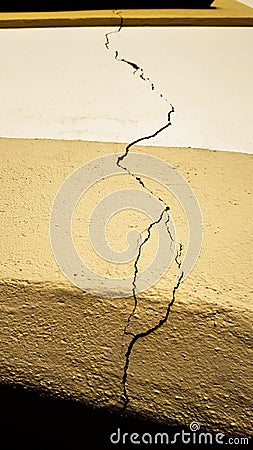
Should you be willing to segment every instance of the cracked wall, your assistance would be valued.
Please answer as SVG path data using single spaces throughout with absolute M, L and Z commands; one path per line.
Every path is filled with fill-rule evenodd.
M 114 54 L 115 60 L 128 66 L 132 72 L 148 85 L 151 91 L 170 106 L 165 124 L 155 130 L 134 140 L 126 145 L 58 142 L 63 154 L 54 148 L 52 154 L 45 151 L 46 142 L 1 140 L 3 155 L 11 145 L 11 156 L 4 165 L 3 176 L 11 172 L 11 179 L 24 183 L 25 189 L 17 193 L 11 182 L 6 184 L 6 200 L 14 192 L 14 206 L 10 213 L 11 200 L 5 203 L 7 239 L 7 256 L 3 256 L 2 302 L 1 306 L 3 325 L 2 366 L 2 379 L 9 383 L 17 382 L 56 394 L 73 396 L 95 406 L 104 406 L 128 413 L 137 412 L 161 421 L 187 424 L 193 419 L 208 427 L 229 431 L 249 432 L 250 414 L 250 373 L 247 356 L 250 351 L 249 320 L 252 314 L 251 306 L 241 298 L 241 286 L 228 287 L 231 274 L 223 270 L 226 281 L 218 281 L 216 262 L 212 246 L 216 244 L 215 234 L 219 233 L 219 226 L 212 224 L 212 216 L 205 203 L 210 205 L 215 197 L 217 210 L 215 217 L 218 222 L 228 207 L 227 202 L 238 207 L 237 199 L 232 198 L 224 183 L 232 173 L 238 173 L 237 165 L 244 169 L 253 160 L 245 155 L 225 157 L 197 150 L 141 148 L 181 167 L 192 185 L 194 177 L 200 178 L 196 186 L 204 207 L 207 226 L 218 228 L 207 232 L 207 241 L 200 265 L 187 282 L 181 285 L 183 274 L 181 264 L 184 254 L 184 231 L 179 224 L 180 239 L 174 261 L 174 272 L 147 292 L 137 295 L 136 288 L 140 265 L 154 249 L 151 240 L 155 226 L 162 222 L 172 240 L 170 225 L 171 199 L 153 182 L 128 170 L 127 159 L 130 151 L 140 151 L 137 145 L 154 138 L 171 126 L 171 118 L 174 108 L 137 63 L 124 57 L 116 50 Z M 45 221 L 50 203 L 57 184 L 77 164 L 108 152 L 109 146 L 118 156 L 116 163 L 124 175 L 123 185 L 136 185 L 156 196 L 164 208 L 157 220 L 145 224 L 146 238 L 140 242 L 136 259 L 127 269 L 132 275 L 132 300 L 117 299 L 116 303 L 74 289 L 63 278 L 48 252 L 48 239 L 45 235 Z M 208 190 L 206 158 L 213 168 L 220 162 L 220 171 L 227 163 L 231 173 L 223 172 L 224 179 L 219 182 L 213 198 Z M 87 209 L 79 209 L 74 221 L 76 242 L 82 243 L 83 216 L 87 216 Z M 222 243 L 218 253 L 222 260 L 222 270 L 226 252 L 234 241 L 234 235 L 229 234 L 228 247 Z M 118 31 L 105 34 L 105 47 L 110 50 L 110 36 L 121 31 L 124 22 L 121 17 Z M 240 216 L 240 222 L 248 226 L 250 222 L 243 202 L 244 217 Z M 42 254 L 30 255 L 31 249 L 37 246 Z M 29 204 L 28 193 L 33 192 L 34 208 Z M 238 281 L 238 259 L 232 273 Z M 249 297 L 249 284 L 245 283 L 244 296 Z M 245 176 L 244 192 L 248 188 L 250 177 Z M 14 214 L 10 222 L 15 230 L 7 226 L 9 214 Z M 47 211 L 41 222 L 37 220 L 43 210 Z M 92 207 L 95 198 L 91 195 L 87 203 Z M 225 206 L 218 193 L 225 192 Z M 27 214 L 24 222 L 20 221 L 20 212 Z M 17 144 L 23 148 L 21 162 Z M 111 274 L 110 269 L 102 264 L 101 269 Z M 43 163 L 40 154 L 41 148 L 46 157 Z M 20 257 L 16 251 L 21 239 Z M 232 249 L 229 259 L 236 260 Z M 44 181 L 47 187 L 43 193 L 42 188 Z M 197 167 L 190 167 L 193 159 Z M 115 228 L 110 239 L 115 239 Z M 228 237 L 223 230 L 223 241 Z M 21 222 L 22 230 L 16 234 Z M 24 171 L 19 173 L 19 163 Z M 139 218 L 129 217 L 138 222 Z
M 138 264 L 142 251 L 143 246 L 149 242 L 151 236 L 152 228 L 164 219 L 164 215 L 167 216 L 164 225 L 171 239 L 173 240 L 170 230 L 169 222 L 170 220 L 170 208 L 160 196 L 156 196 L 163 205 L 163 210 L 157 220 L 149 224 L 147 228 L 147 236 L 139 245 L 137 256 L 134 262 L 133 269 L 134 271 L 132 285 L 132 291 L 134 303 L 133 308 L 128 317 L 126 325 L 124 329 L 124 336 L 131 336 L 125 355 L 125 362 L 122 379 L 123 391 L 121 398 L 123 402 L 123 411 L 125 411 L 129 402 L 129 398 L 127 390 L 128 374 L 129 365 L 132 352 L 137 341 L 144 338 L 157 330 L 165 324 L 168 320 L 171 308 L 175 300 L 176 292 L 180 285 L 183 277 L 183 271 L 179 272 L 176 283 L 172 290 L 171 298 L 168 302 L 167 308 L 162 318 L 153 326 L 136 334 L 127 331 L 131 324 L 131 320 L 135 313 L 138 306 L 138 297 L 136 291 L 136 280 L 139 275 Z M 155 193 L 147 187 L 142 178 L 131 172 L 127 167 L 127 157 L 130 149 L 141 142 L 154 138 L 171 126 L 171 114 L 174 113 L 174 107 L 170 103 L 170 108 L 167 119 L 167 123 L 151 134 L 139 138 L 131 142 L 127 145 L 123 154 L 118 157 L 116 164 L 130 175 L 134 177 L 141 186 L 143 188 L 153 195 Z M 149 85 L 152 91 L 157 94 L 157 90 L 154 83 L 146 76 L 143 68 L 136 63 L 124 58 L 119 57 L 119 53 L 116 49 L 114 54 L 117 61 L 127 64 L 133 69 L 133 75 L 137 74 L 139 78 Z M 120 11 L 115 11 L 120 20 L 119 29 L 105 34 L 105 47 L 110 51 L 110 41 L 109 36 L 119 33 L 124 25 L 124 21 Z M 183 247 L 181 242 L 175 258 L 179 270 L 180 264 L 177 259 Z M 169 102 L 161 92 L 158 92 L 159 98 L 169 104 Z
M 252 223 L 251 219 L 252 173 L 252 155 L 194 149 L 141 147 L 136 146 L 134 150 L 156 155 L 176 166 L 191 184 L 200 202 L 205 226 L 205 237 L 201 254 L 197 265 L 189 278 L 182 283 L 168 321 L 160 328 L 135 342 L 128 369 L 127 394 L 130 400 L 126 413 L 139 413 L 167 423 L 172 420 L 186 425 L 195 420 L 208 427 L 246 434 L 251 432 L 252 397 L 251 392 L 251 326 L 252 314 L 251 293 Z M 1 245 L 1 380 L 6 383 L 19 383 L 60 396 L 67 395 L 93 405 L 122 411 L 122 376 L 127 348 L 132 335 L 125 337 L 122 348 L 122 336 L 134 303 L 126 299 L 103 299 L 83 293 L 68 282 L 54 261 L 49 241 L 48 220 L 53 199 L 59 187 L 69 173 L 94 157 L 114 152 L 121 156 L 124 152 L 125 144 L 115 144 L 63 141 L 1 139 L 2 215 L 5 238 Z M 138 305 L 128 330 L 136 336 L 156 326 L 165 315 L 170 301 L 178 266 L 174 261 L 173 276 L 167 276 L 147 292 L 138 295 Z M 82 256 L 96 263 L 96 256 L 86 246 L 84 219 L 99 197 L 107 192 L 103 184 L 93 189 L 79 207 L 73 220 L 73 230 L 76 244 Z M 122 236 L 115 236 L 115 223 L 125 236 L 126 216 L 122 213 L 108 230 L 108 238 L 119 250 Z M 180 212 L 160 186 L 150 182 L 150 188 L 170 205 L 181 230 Z M 147 263 L 156 244 L 154 232 L 148 248 L 144 245 L 140 265 Z M 149 219 L 134 215 L 127 217 L 133 227 L 139 222 L 141 231 L 148 227 Z M 126 186 L 136 186 L 137 181 L 123 170 L 121 183 Z M 119 268 L 105 266 L 100 258 L 100 269 L 114 274 Z M 119 185 L 119 178 L 112 179 L 112 189 Z M 134 274 L 132 262 L 126 269 L 126 273 Z M 182 243 L 185 234 L 182 227 Z

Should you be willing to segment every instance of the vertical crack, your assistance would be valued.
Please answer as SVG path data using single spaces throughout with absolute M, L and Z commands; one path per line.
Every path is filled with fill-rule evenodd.
M 138 340 L 147 336 L 154 332 L 163 326 L 167 322 L 170 312 L 171 308 L 175 301 L 176 296 L 176 292 L 180 286 L 183 276 L 183 272 L 181 272 L 177 282 L 173 289 L 172 294 L 171 300 L 168 304 L 166 312 L 163 318 L 159 320 L 157 324 L 143 332 L 135 334 L 132 338 L 128 346 L 128 348 L 125 354 L 125 365 L 123 371 L 122 383 L 123 387 L 123 392 L 122 396 L 123 404 L 123 412 L 127 408 L 129 401 L 127 390 L 127 383 L 128 371 L 130 360 L 131 353 L 135 344 Z
M 122 394 L 121 398 L 123 402 L 123 411 L 125 411 L 129 402 L 129 398 L 127 390 L 127 380 L 131 354 L 135 345 L 139 339 L 146 337 L 160 328 L 167 322 L 172 307 L 175 301 L 177 291 L 183 278 L 183 272 L 182 270 L 172 291 L 172 295 L 167 307 L 165 314 L 156 324 L 145 331 L 135 334 L 127 331 L 138 305 L 138 300 L 136 292 L 137 287 L 136 284 L 139 271 L 138 266 L 142 251 L 143 246 L 147 243 L 151 236 L 152 227 L 160 223 L 166 213 L 167 218 L 164 224 L 172 243 L 173 239 L 169 226 L 170 217 L 169 212 L 170 208 L 161 197 L 157 197 L 159 201 L 163 204 L 163 209 L 158 219 L 150 224 L 146 230 L 147 234 L 146 238 L 139 244 L 138 251 L 134 264 L 134 271 L 132 285 L 132 291 L 134 302 L 133 308 L 128 317 L 123 336 L 128 335 L 132 336 L 125 355 L 125 362 L 122 379 Z M 122 164 L 127 157 L 130 150 L 133 146 L 145 140 L 152 139 L 172 125 L 171 120 L 171 116 L 175 111 L 173 106 L 162 93 L 158 93 L 154 83 L 145 74 L 144 69 L 135 62 L 126 59 L 119 56 L 118 49 L 114 54 L 116 60 L 130 66 L 133 70 L 133 75 L 137 74 L 139 78 L 149 84 L 152 91 L 158 94 L 160 98 L 170 105 L 170 109 L 167 115 L 167 120 L 165 124 L 151 134 L 138 138 L 127 145 L 123 154 L 118 157 L 116 163 L 118 167 L 125 171 L 130 175 L 134 177 L 137 182 L 152 195 L 157 196 L 145 184 L 141 177 L 137 176 L 129 170 L 126 166 Z M 118 11 L 113 10 L 120 17 L 120 23 L 118 29 L 114 31 L 105 34 L 105 46 L 109 51 L 110 47 L 110 41 L 109 36 L 120 32 L 123 26 L 123 18 Z M 180 243 L 178 251 L 176 252 L 175 261 L 179 270 L 181 266 L 182 244 Z
M 171 120 L 171 115 L 174 111 L 174 108 L 171 104 L 171 108 L 168 113 L 167 122 L 160 128 L 153 133 L 149 135 L 136 139 L 126 146 L 124 154 L 120 155 L 118 158 L 116 163 L 118 167 L 119 167 L 125 171 L 130 175 L 135 178 L 136 181 L 145 189 L 151 194 L 154 196 L 156 196 L 152 190 L 147 187 L 141 178 L 137 176 L 129 170 L 126 166 L 122 165 L 122 161 L 126 158 L 130 150 L 130 148 L 144 140 L 147 140 L 155 137 L 160 133 L 172 125 Z M 163 207 L 170 209 L 168 205 L 166 203 L 161 197 L 157 197 L 160 202 L 165 206 Z M 170 236 L 171 238 L 171 233 Z
M 123 25 L 123 18 L 124 17 L 120 16 L 120 11 L 113 10 L 113 13 L 117 14 L 119 16 L 120 20 L 120 24 L 118 29 L 107 33 L 105 35 L 105 46 L 109 51 L 110 45 L 109 35 L 117 33 L 119 33 Z
M 117 164 L 120 167 L 125 170 L 129 170 L 127 168 L 121 165 L 121 163 L 127 156 L 129 152 L 130 148 L 144 140 L 148 140 L 155 137 L 170 126 L 172 125 L 171 120 L 171 114 L 175 112 L 174 108 L 171 104 L 171 108 L 169 112 L 168 111 L 167 121 L 164 125 L 153 133 L 137 139 L 126 146 L 126 148 L 124 154 L 118 157 Z

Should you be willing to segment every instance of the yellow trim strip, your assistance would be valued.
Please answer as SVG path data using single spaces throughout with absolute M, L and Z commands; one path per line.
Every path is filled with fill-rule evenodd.
M 127 10 L 94 10 L 72 11 L 34 12 L 18 12 L 0 13 L 0 28 L 58 27 L 118 26 L 120 21 L 119 14 L 123 19 L 124 26 L 226 26 L 253 26 L 253 9 L 234 0 L 216 0 L 210 9 L 157 9 L 135 10 L 131 9 Z

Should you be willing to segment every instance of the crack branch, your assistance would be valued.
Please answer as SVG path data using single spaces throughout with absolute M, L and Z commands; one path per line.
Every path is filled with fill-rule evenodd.
M 175 259 L 175 261 L 179 269 L 180 269 L 182 261 L 178 258 L 181 258 L 183 248 L 182 243 L 180 243 L 179 248 L 179 249 L 176 254 Z
M 132 285 L 133 286 L 132 290 L 134 301 L 134 306 L 128 318 L 127 323 L 124 329 L 124 335 L 127 334 L 132 334 L 127 331 L 127 329 L 130 324 L 131 319 L 133 316 L 136 310 L 138 303 L 136 291 L 137 286 L 136 285 L 137 278 L 138 274 L 138 263 L 141 256 L 142 250 L 142 248 L 150 238 L 151 236 L 151 231 L 154 226 L 161 222 L 162 219 L 165 213 L 166 212 L 170 209 L 167 205 L 166 207 L 161 213 L 158 219 L 150 224 L 147 229 L 147 235 L 146 237 L 139 246 L 138 253 L 134 263 L 134 275 Z M 168 218 L 166 221 L 167 222 Z

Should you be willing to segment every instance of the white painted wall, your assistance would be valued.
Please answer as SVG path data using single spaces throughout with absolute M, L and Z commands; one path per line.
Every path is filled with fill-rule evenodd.
M 129 142 L 139 137 L 153 132 L 166 122 L 168 105 L 141 80 L 136 73 L 133 77 L 131 67 L 114 59 L 114 50 L 118 50 L 121 57 L 137 63 L 145 69 L 145 73 L 155 84 L 158 91 L 164 94 L 175 107 L 176 113 L 172 116 L 173 126 L 148 143 L 153 145 L 176 146 L 187 146 L 248 152 L 253 152 L 252 124 L 253 112 L 253 28 L 171 28 L 167 27 L 143 28 L 123 28 L 120 33 L 110 34 L 110 49 L 106 50 L 104 34 L 112 29 L 97 28 L 0 29 L 0 56 L 1 60 L 0 81 L 0 137 L 35 137 Z
M 251 7 L 253 7 L 253 0 L 236 0 L 240 2 L 238 3 L 241 3 Z

